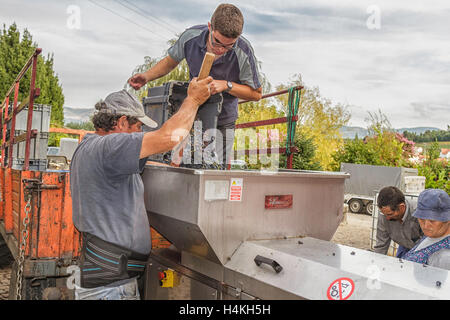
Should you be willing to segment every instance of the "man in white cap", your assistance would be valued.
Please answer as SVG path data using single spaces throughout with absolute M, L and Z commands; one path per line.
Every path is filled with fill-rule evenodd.
M 157 124 L 145 115 L 143 106 L 134 96 L 124 90 L 112 93 L 96 105 L 96 112 L 92 119 L 97 132 L 86 135 L 74 153 L 71 165 L 71 189 L 74 226 L 82 233 L 83 243 L 80 260 L 81 282 L 75 291 L 76 299 L 139 299 L 142 294 L 142 282 L 146 261 L 151 248 L 150 227 L 144 204 L 144 187 L 140 174 L 143 169 L 148 156 L 172 150 L 188 133 L 191 128 L 198 109 L 210 96 L 209 85 L 213 79 L 209 77 L 203 80 L 193 79 L 189 86 L 187 96 L 178 112 L 158 130 L 145 133 L 141 130 L 142 124 L 155 128 Z
M 403 259 L 440 268 L 450 270 L 450 197 L 445 191 L 438 189 L 426 189 L 419 195 L 417 208 L 413 215 L 418 219 L 425 236 L 408 252 L 403 257 Z

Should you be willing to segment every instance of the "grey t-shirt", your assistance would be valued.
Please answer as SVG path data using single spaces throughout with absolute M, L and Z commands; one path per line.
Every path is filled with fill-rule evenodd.
M 74 225 L 79 231 L 93 234 L 101 239 L 127 248 L 142 254 L 148 254 L 151 248 L 150 227 L 144 204 L 144 191 L 143 182 L 140 174 L 147 159 L 139 159 L 140 152 L 144 133 L 117 133 L 100 136 L 96 134 L 87 134 L 74 153 L 71 165 L 71 189 Z
M 376 244 L 374 247 L 374 252 L 382 254 L 387 254 L 391 240 L 408 249 L 408 250 L 414 247 L 415 243 L 422 238 L 423 234 L 418 221 L 415 217 L 412 216 L 417 207 L 417 201 L 406 199 L 406 210 L 405 215 L 402 221 L 389 221 L 383 214 L 379 213 L 377 224 Z

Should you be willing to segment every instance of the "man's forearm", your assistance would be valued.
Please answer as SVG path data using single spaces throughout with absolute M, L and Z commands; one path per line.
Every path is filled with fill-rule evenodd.
M 147 81 L 148 82 L 162 77 L 166 75 L 172 71 L 178 64 L 178 62 L 169 56 L 168 56 L 163 59 L 159 61 L 156 65 L 144 72 L 145 77 Z
M 233 87 L 228 93 L 240 99 L 250 101 L 258 101 L 261 99 L 262 95 L 262 88 L 254 89 L 247 85 L 240 84 L 236 83 L 233 82 Z
M 197 101 L 189 97 L 187 97 L 178 111 L 169 120 L 165 122 L 159 130 L 146 133 L 144 136 L 143 146 L 141 150 L 140 158 L 146 157 L 153 154 L 163 153 L 171 150 L 187 136 L 193 124 L 199 105 Z

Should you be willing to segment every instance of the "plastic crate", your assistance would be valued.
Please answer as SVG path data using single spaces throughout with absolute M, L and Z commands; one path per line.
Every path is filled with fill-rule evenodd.
M 31 130 L 37 130 L 40 132 L 49 132 L 50 124 L 51 111 L 52 107 L 48 105 L 38 104 L 34 104 L 33 109 L 32 126 Z M 22 130 L 26 132 L 27 128 L 28 106 L 23 109 L 16 115 L 15 130 Z M 7 130 L 11 130 L 12 120 L 10 120 L 7 125 Z M 7 114 L 11 115 L 12 110 L 11 105 Z
M 148 96 L 143 99 L 143 104 L 146 115 L 152 119 L 158 124 L 158 128 L 151 128 L 144 126 L 142 131 L 153 131 L 158 129 L 179 110 L 184 100 L 187 96 L 188 82 L 172 81 L 164 84 L 158 87 L 149 88 L 148 92 Z M 218 117 L 222 109 L 223 98 L 221 94 L 217 94 L 210 97 L 204 104 L 199 107 L 195 120 L 201 122 L 201 126 L 203 133 L 208 130 L 217 128 Z M 148 159 L 155 161 L 170 163 L 171 152 L 167 153 L 154 155 Z M 215 137 L 211 134 L 203 143 L 203 149 L 215 141 Z M 191 131 L 191 145 L 193 149 L 195 144 L 193 131 Z
M 407 194 L 418 195 L 423 191 L 425 190 L 425 187 L 426 177 L 422 176 L 408 176 L 404 178 L 405 184 L 405 191 Z
M 47 160 L 41 159 L 30 159 L 29 162 L 29 171 L 46 171 L 47 167 Z M 24 168 L 25 159 L 21 159 L 13 158 L 12 161 L 12 169 L 19 170 L 23 170 Z
M 48 132 L 40 132 L 35 138 L 30 139 L 30 150 L 29 159 L 41 159 L 45 160 L 47 158 L 47 154 L 49 134 Z M 22 141 L 13 145 L 13 150 L 12 157 L 19 159 L 24 159 L 25 155 L 26 141 Z M 26 131 L 17 130 L 15 133 L 15 136 L 18 136 L 26 132 Z

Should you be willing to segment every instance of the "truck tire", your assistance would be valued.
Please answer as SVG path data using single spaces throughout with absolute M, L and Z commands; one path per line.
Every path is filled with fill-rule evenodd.
M 14 259 L 6 243 L 1 235 L 0 236 L 0 267 L 7 267 L 11 266 L 14 260 Z
M 348 200 L 348 205 L 350 212 L 355 213 L 359 213 L 362 211 L 363 207 L 363 202 L 360 200 L 355 198 Z
M 364 210 L 365 213 L 372 216 L 374 211 L 374 206 L 373 201 L 371 201 L 367 203 Z

